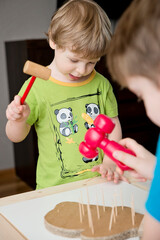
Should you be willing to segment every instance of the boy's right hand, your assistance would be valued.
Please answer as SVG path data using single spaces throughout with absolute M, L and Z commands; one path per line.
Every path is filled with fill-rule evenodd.
M 28 117 L 30 113 L 30 109 L 28 105 L 28 104 L 21 105 L 21 97 L 17 95 L 13 98 L 15 99 L 8 105 L 6 112 L 6 116 L 8 120 L 13 121 L 21 122 L 26 121 L 26 120 Z
M 139 144 L 134 140 L 129 138 L 126 138 L 119 141 L 119 143 L 125 147 L 133 151 L 136 155 L 137 156 L 133 156 L 124 152 L 120 151 L 115 151 L 113 154 L 114 157 L 121 162 L 128 166 L 132 168 L 134 170 L 129 170 L 130 174 L 134 177 L 135 177 L 139 178 L 140 176 L 146 178 L 150 180 L 153 178 L 153 174 L 154 170 L 156 157 L 150 152 L 141 145 Z M 123 174 L 122 170 L 119 169 L 119 173 L 120 171 L 122 175 Z

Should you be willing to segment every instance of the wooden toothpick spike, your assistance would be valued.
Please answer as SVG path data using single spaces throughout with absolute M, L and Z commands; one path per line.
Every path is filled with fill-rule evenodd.
M 91 221 L 89 208 L 89 204 L 87 204 L 87 208 L 88 218 L 89 227 L 91 228 Z
M 79 201 L 79 209 L 80 221 L 82 224 L 82 212 L 81 203 Z
M 103 189 L 101 189 L 102 194 L 102 198 L 103 210 L 105 213 L 105 207 L 104 194 Z
M 98 199 L 97 194 L 96 192 L 96 196 L 97 206 L 96 204 L 97 210 L 97 216 L 99 220 L 100 218 L 100 214 L 99 210 Z
M 90 204 L 89 197 L 88 187 L 86 186 L 87 197 L 88 203 L 89 204 Z
M 89 205 L 89 199 L 88 188 L 86 187 L 87 194 L 87 198 L 88 202 L 87 203 L 87 207 L 88 217 L 89 227 L 91 227 L 91 222 L 90 213 L 89 208 L 90 210 Z
M 112 224 L 114 211 L 114 207 L 112 206 L 111 214 L 110 217 L 109 230 L 110 232 L 111 230 Z
M 94 229 L 92 216 L 90 206 L 91 205 L 87 204 L 88 218 L 89 222 L 89 226 L 91 229 L 93 235 L 94 233 Z
M 135 212 L 134 203 L 134 197 L 132 193 L 132 204 L 134 216 L 135 216 Z
M 134 227 L 134 213 L 131 205 L 131 214 L 132 224 Z
M 117 194 L 115 192 L 114 197 L 114 203 L 116 204 L 114 204 L 116 216 L 117 216 L 118 212 L 117 214 Z
M 116 217 L 115 210 L 115 206 L 113 206 L 113 212 L 114 224 L 116 221 Z
M 112 201 L 113 214 L 114 224 L 116 222 L 116 218 L 115 214 L 116 216 L 115 211 L 114 200 L 112 200 L 113 202 Z
M 122 211 L 124 209 L 124 205 L 123 196 L 122 189 L 120 189 L 120 193 L 121 201 Z
M 80 199 L 81 201 L 82 211 L 83 217 L 84 215 L 84 206 L 83 202 L 82 191 L 80 192 L 81 194 Z
M 89 226 L 91 229 L 93 235 L 94 233 L 94 229 L 92 216 L 90 207 L 89 198 L 88 187 L 87 189 L 87 196 L 88 202 L 87 206 L 88 216 Z
M 133 227 L 135 223 L 135 218 L 134 220 L 135 216 L 134 203 L 133 195 L 132 194 L 131 205 L 131 215 L 132 223 Z

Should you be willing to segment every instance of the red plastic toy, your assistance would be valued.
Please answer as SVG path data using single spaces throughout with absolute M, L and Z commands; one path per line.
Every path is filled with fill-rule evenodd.
M 94 126 L 96 127 L 91 128 L 86 132 L 85 137 L 85 142 L 81 142 L 79 146 L 79 150 L 81 154 L 85 156 L 87 158 L 93 158 L 97 156 L 98 152 L 97 148 L 101 148 L 107 156 L 111 158 L 118 166 L 120 168 L 124 171 L 126 170 L 130 170 L 131 168 L 125 165 L 116 159 L 112 155 L 115 150 L 118 150 L 123 151 L 129 154 L 136 156 L 134 152 L 126 148 L 114 141 L 110 141 L 107 137 L 106 135 L 111 133 L 115 126 L 115 125 L 112 120 L 105 115 L 101 114 L 100 113 L 94 121 Z

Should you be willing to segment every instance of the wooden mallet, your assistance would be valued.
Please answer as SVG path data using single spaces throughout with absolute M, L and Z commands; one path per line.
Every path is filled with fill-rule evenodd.
M 51 70 L 48 68 L 30 61 L 26 61 L 25 65 L 24 66 L 23 71 L 24 73 L 32 76 L 30 81 L 21 99 L 21 104 L 23 104 L 33 84 L 36 78 L 36 77 L 40 78 L 44 80 L 48 80 L 51 75 Z

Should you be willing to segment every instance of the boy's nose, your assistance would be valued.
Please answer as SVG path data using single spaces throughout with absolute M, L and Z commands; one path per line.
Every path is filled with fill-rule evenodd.
M 86 66 L 82 64 L 80 64 L 79 66 L 78 64 L 77 71 L 78 73 L 82 75 L 83 74 L 84 74 L 86 70 Z

